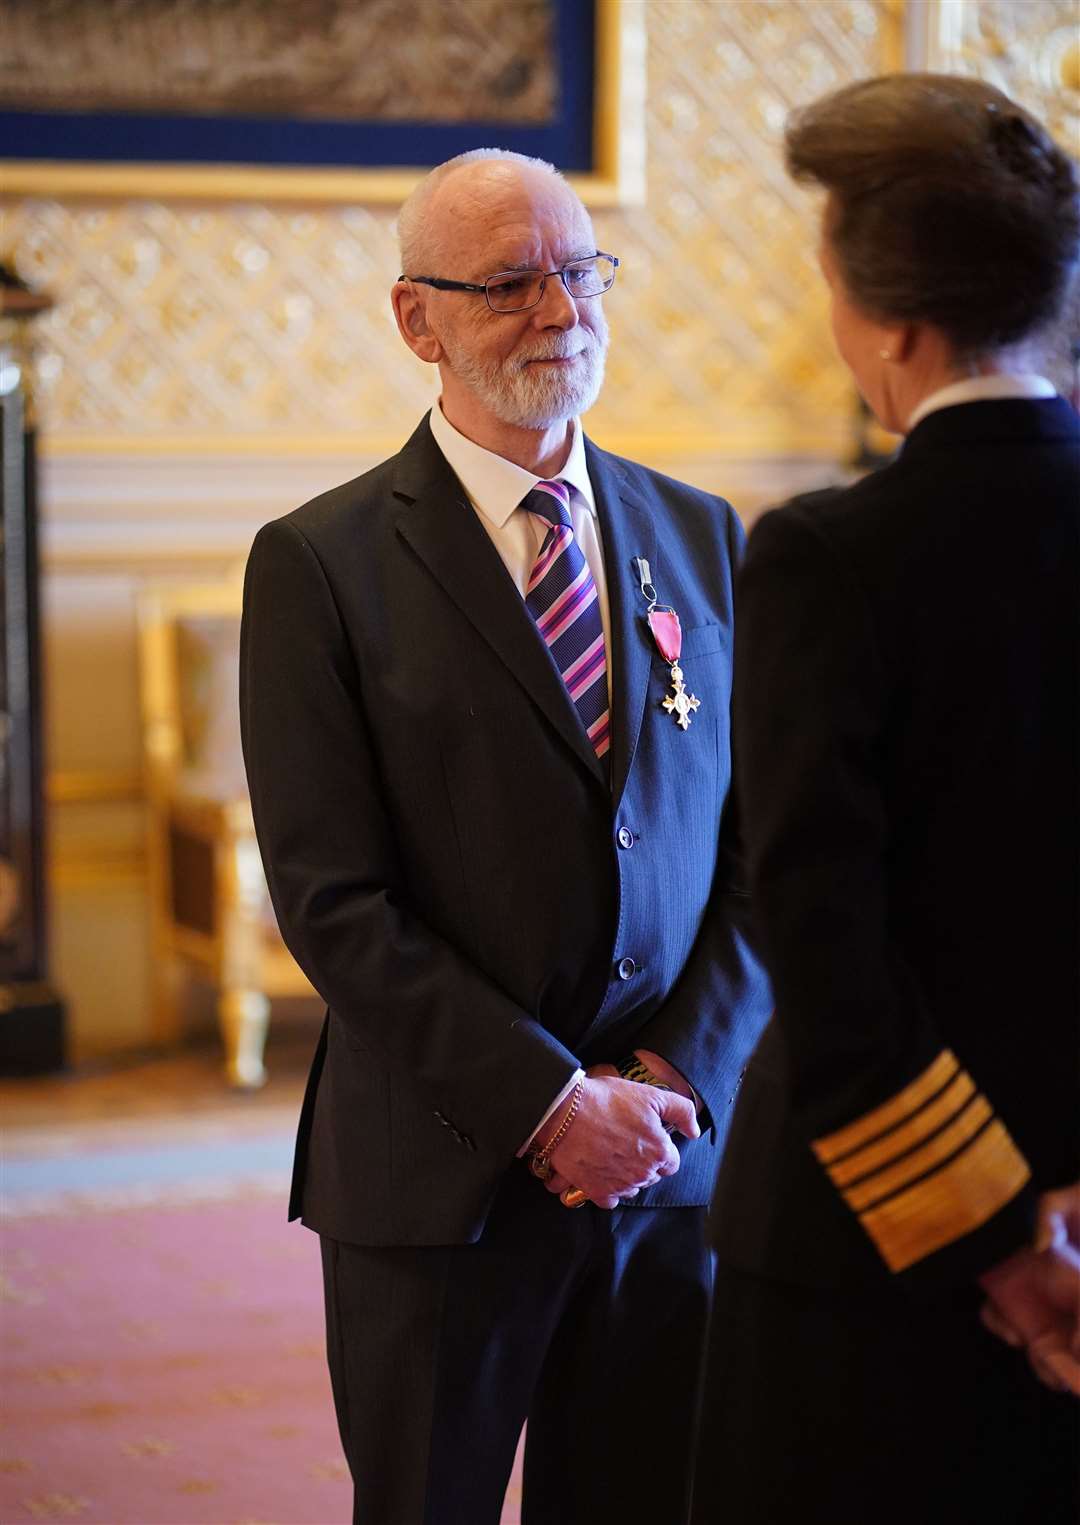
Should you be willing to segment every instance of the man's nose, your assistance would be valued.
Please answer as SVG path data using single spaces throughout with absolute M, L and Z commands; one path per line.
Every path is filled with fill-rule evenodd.
M 543 296 L 536 308 L 536 321 L 541 327 L 556 326 L 566 331 L 578 325 L 579 317 L 576 301 L 571 296 L 561 276 L 558 273 L 546 276 Z

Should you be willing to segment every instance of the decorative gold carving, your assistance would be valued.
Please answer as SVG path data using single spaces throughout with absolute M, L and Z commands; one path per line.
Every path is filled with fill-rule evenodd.
M 1038 115 L 1074 156 L 1080 143 L 1080 46 L 1076 0 L 934 0 L 929 0 L 934 12 L 930 34 L 928 67 L 939 70 L 976 76 L 996 85 Z
M 608 305 L 613 334 L 607 387 L 589 428 L 638 456 L 666 443 L 739 450 L 840 449 L 846 436 L 851 384 L 833 355 L 821 280 L 815 264 L 816 213 L 810 197 L 787 181 L 779 158 L 780 131 L 787 109 L 844 80 L 897 65 L 902 13 L 890 0 L 706 3 L 654 0 L 618 11 L 647 23 L 649 207 L 597 214 L 597 239 L 625 260 Z M 48 436 L 59 445 L 93 436 L 118 448 L 207 447 L 244 436 L 250 448 L 281 448 L 284 441 L 353 448 L 401 442 L 434 396 L 434 375 L 405 352 L 391 322 L 387 291 L 397 271 L 392 211 L 383 207 L 300 208 L 281 205 L 189 205 L 158 200 L 95 204 L 37 199 L 13 203 L 7 227 L 19 274 L 62 295 L 59 307 L 40 322 L 39 390 Z M 622 78 L 640 70 L 631 50 L 620 55 Z
M 537 124 L 550 120 L 556 97 L 551 0 L 441 0 L 437 7 L 424 0 L 319 0 L 318 6 L 300 7 L 292 0 L 174 0 L 168 5 L 131 6 L 130 0 L 54 0 L 44 9 L 38 0 L 7 0 L 5 11 L 5 63 L 0 72 L 0 108 L 186 114 L 259 114 L 330 119 L 443 121 L 484 120 Z

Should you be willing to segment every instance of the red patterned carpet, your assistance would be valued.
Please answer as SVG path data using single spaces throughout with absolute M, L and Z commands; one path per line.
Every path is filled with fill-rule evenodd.
M 285 1176 L 291 1124 L 266 1134 L 268 1120 L 250 1116 L 170 1126 L 163 1137 L 141 1123 L 85 1135 L 79 1132 L 19 1134 L 6 1152 L 3 1271 L 3 1451 L 0 1463 L 0 1519 L 7 1525 L 53 1520 L 139 1525 L 331 1525 L 350 1520 L 351 1490 L 337 1435 L 324 1360 L 318 1244 L 313 1235 L 284 1221 Z M 516 1476 L 504 1515 L 504 1525 L 519 1519 Z
M 317 1242 L 303 1230 L 286 1231 L 280 1201 L 262 1200 L 9 1219 L 5 1232 L 5 1453 L 0 1489 L 4 1522 L 71 1519 L 121 1525 L 187 1525 L 202 1522 L 329 1525 L 350 1517 L 350 1491 L 335 1428 L 323 1358 Z

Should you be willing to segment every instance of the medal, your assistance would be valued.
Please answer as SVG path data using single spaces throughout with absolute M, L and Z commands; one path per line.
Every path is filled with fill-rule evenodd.
M 672 692 L 662 700 L 662 706 L 684 732 L 688 730 L 692 716 L 700 708 L 701 702 L 696 695 L 687 691 L 684 672 L 680 664 L 682 632 L 678 614 L 671 606 L 659 606 L 648 562 L 643 558 L 636 559 L 643 596 L 648 600 L 647 621 L 657 647 L 665 661 L 669 663 Z

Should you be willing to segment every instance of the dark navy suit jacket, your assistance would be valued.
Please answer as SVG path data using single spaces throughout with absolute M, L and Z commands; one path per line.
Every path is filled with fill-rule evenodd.
M 731 790 L 732 577 L 742 532 L 728 504 L 586 445 L 604 550 L 612 623 L 613 777 L 609 782 L 518 591 L 424 421 L 398 456 L 260 531 L 247 568 L 241 663 L 241 719 L 253 809 L 273 903 L 287 944 L 329 1007 L 301 1118 L 291 1212 L 320 1233 L 362 1244 L 429 1244 L 473 1241 L 518 1150 L 575 1068 L 648 1046 L 678 1067 L 705 1101 L 710 1125 L 700 1141 L 684 1146 L 681 1172 L 639 1198 L 643 1205 L 707 1203 L 734 1090 L 769 1009 L 767 984 L 746 940 L 747 900 L 738 883 Z M 661 708 L 669 672 L 650 639 L 634 558 L 648 559 L 659 596 L 681 615 L 685 679 L 703 703 L 685 734 Z
M 894 464 L 845 491 L 808 496 L 764 517 L 753 532 L 740 580 L 740 650 L 736 682 L 740 784 L 755 908 L 778 1010 L 748 1070 L 719 1183 L 713 1229 L 721 1257 L 735 1267 L 787 1281 L 862 1288 L 891 1277 L 919 1291 L 964 1285 L 1027 1241 L 1037 1192 L 1076 1181 L 1080 1162 L 1080 419 L 1063 399 L 975 401 L 931 413 L 913 429 Z

